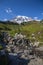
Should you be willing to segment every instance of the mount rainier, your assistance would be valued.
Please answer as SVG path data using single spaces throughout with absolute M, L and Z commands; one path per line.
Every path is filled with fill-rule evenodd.
M 13 22 L 15 23 L 15 22 L 19 23 L 31 21 L 34 20 L 30 17 L 24 16 L 17 16 L 10 21 Z

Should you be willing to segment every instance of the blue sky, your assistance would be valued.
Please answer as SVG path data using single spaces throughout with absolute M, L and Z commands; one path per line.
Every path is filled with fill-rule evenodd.
M 8 20 L 13 18 L 18 15 L 26 16 L 31 17 L 37 19 L 38 18 L 39 19 L 43 19 L 43 0 L 0 0 L 0 20 L 4 20 L 8 19 Z

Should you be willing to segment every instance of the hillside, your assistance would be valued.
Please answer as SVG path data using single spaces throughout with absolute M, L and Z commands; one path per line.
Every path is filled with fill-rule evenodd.
M 5 23 L 1 22 L 0 23 L 0 33 L 4 31 L 8 31 L 6 32 L 10 33 L 11 36 L 14 36 L 16 32 L 17 33 L 21 33 L 24 34 L 33 41 L 32 35 L 34 35 L 35 39 L 38 41 L 43 42 L 43 23 L 36 22 L 24 23 L 20 24 L 20 25 L 16 23 L 12 23 L 6 22 L 8 23 L 3 22 Z

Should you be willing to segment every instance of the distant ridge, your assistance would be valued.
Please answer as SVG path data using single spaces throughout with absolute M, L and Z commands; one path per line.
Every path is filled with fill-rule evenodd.
M 17 23 L 20 24 L 24 22 L 36 21 L 38 21 L 38 22 L 42 20 L 34 19 L 33 19 L 30 17 L 18 15 L 18 16 L 15 17 L 10 20 L 8 20 L 6 19 L 7 20 L 3 19 L 5 20 L 0 21 L 1 22 L 5 22 L 3 23 L 7 22 L 11 23 L 9 22 L 13 23 Z

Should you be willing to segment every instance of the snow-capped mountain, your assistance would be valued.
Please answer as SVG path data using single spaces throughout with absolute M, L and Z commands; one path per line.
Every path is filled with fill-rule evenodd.
M 23 16 L 17 16 L 10 21 L 20 23 L 25 22 L 32 21 L 32 18 L 31 17 Z

